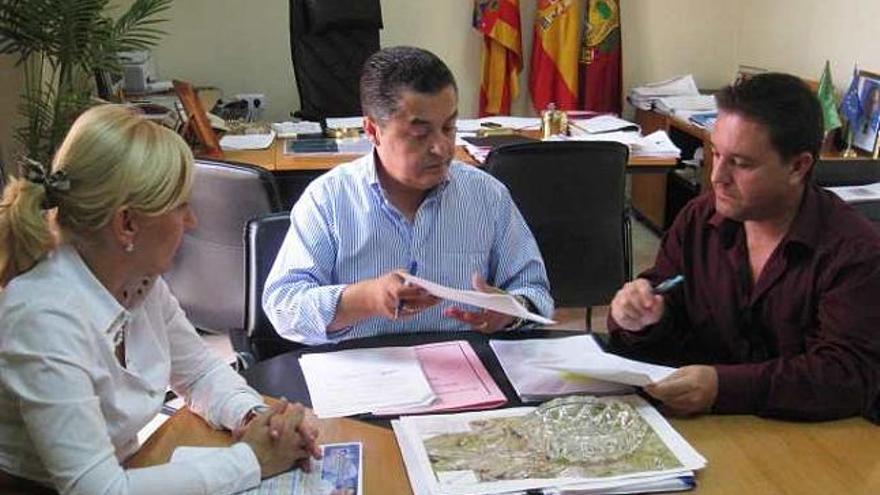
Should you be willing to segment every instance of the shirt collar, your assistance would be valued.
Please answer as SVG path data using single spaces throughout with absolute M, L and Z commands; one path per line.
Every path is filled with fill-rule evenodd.
M 374 148 L 372 152 L 363 157 L 364 161 L 362 171 L 364 178 L 372 190 L 382 199 L 387 200 L 387 198 L 380 182 L 377 167 L 378 167 L 379 159 Z M 438 197 L 448 186 L 452 179 L 451 168 L 452 164 L 450 164 L 450 170 L 446 175 L 445 179 L 429 192 L 424 201 L 426 201 L 434 197 Z
M 814 184 L 808 183 L 805 188 L 798 211 L 781 243 L 786 247 L 791 243 L 796 243 L 814 249 L 819 241 L 819 229 L 815 229 L 815 221 L 820 215 L 819 198 Z M 723 242 L 726 247 L 732 246 L 738 232 L 742 227 L 742 223 L 725 217 L 716 211 L 712 205 L 713 213 L 707 223 L 713 227 L 719 230 Z
M 56 249 L 52 255 L 52 262 L 56 264 L 64 278 L 72 283 L 70 290 L 79 294 L 88 301 L 88 310 L 83 313 L 96 328 L 108 329 L 122 318 L 128 316 L 129 311 L 119 303 L 101 282 L 96 277 L 74 247 L 64 244 Z

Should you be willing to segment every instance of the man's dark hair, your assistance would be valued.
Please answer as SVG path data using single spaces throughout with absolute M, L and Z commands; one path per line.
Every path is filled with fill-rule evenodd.
M 748 79 L 726 87 L 715 96 L 720 111 L 735 113 L 760 123 L 767 128 L 772 145 L 785 161 L 806 150 L 811 153 L 815 162 L 818 158 L 823 139 L 824 129 L 822 111 L 817 97 L 807 85 L 799 78 L 791 75 L 779 73 L 767 73 L 756 75 Z
M 435 94 L 451 85 L 457 92 L 457 86 L 453 75 L 444 62 L 434 54 L 424 49 L 406 46 L 384 48 L 370 56 L 365 63 L 360 80 L 360 96 L 363 113 L 379 121 L 383 121 L 394 114 L 398 109 L 398 100 L 403 90 L 412 90 L 420 93 Z

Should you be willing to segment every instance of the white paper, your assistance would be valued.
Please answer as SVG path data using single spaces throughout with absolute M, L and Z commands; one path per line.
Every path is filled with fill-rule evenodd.
M 303 121 L 299 122 L 287 122 L 273 123 L 271 126 L 279 138 L 283 138 L 296 137 L 303 134 L 321 134 L 322 130 L 319 122 Z
M 338 129 L 359 128 L 363 127 L 363 116 L 353 116 L 351 117 L 328 117 L 326 120 L 327 128 L 332 129 Z
M 632 155 L 639 156 L 678 157 L 681 155 L 681 151 L 671 140 L 665 130 L 659 130 L 653 133 L 643 137 L 640 142 L 632 146 Z
M 540 315 L 530 312 L 518 302 L 514 296 L 504 293 L 487 293 L 470 290 L 463 290 L 447 287 L 407 273 L 402 273 L 405 282 L 421 287 L 434 296 L 444 299 L 474 306 L 525 319 L 547 325 L 552 325 L 556 322 Z
M 456 123 L 457 132 L 474 132 L 480 129 L 488 129 L 481 124 L 489 122 L 497 124 L 502 127 L 516 130 L 535 129 L 540 128 L 540 117 L 507 116 L 489 116 L 477 119 L 458 119 Z
M 587 132 L 592 134 L 623 130 L 634 131 L 639 131 L 639 126 L 632 122 L 625 120 L 613 115 L 600 115 L 589 119 L 579 120 L 573 120 L 572 124 L 575 128 L 579 128 Z
M 563 359 L 555 359 L 533 364 L 537 367 L 614 382 L 641 387 L 660 381 L 674 372 L 676 368 L 652 364 L 628 359 L 612 354 L 599 351 L 577 356 L 567 356 Z
M 367 413 L 384 409 L 397 409 L 429 405 L 434 401 L 435 396 L 423 372 L 414 348 L 408 347 L 385 347 L 387 348 L 357 349 L 325 353 L 304 354 L 299 361 L 312 401 L 315 414 L 320 418 L 339 417 Z
M 276 136 L 274 131 L 271 131 L 267 134 L 261 134 L 225 135 L 221 138 L 219 143 L 222 149 L 227 150 L 250 150 L 267 149 L 272 143 Z
M 642 472 L 597 478 L 570 478 L 506 480 L 487 482 L 469 482 L 466 473 L 455 473 L 456 484 L 451 476 L 445 476 L 439 481 L 434 474 L 423 441 L 439 434 L 469 431 L 470 421 L 521 416 L 530 412 L 535 408 L 514 408 L 480 412 L 439 415 L 403 417 L 391 423 L 398 441 L 409 479 L 415 495 L 481 495 L 551 488 L 564 492 L 570 487 L 598 491 L 667 480 L 671 477 L 692 476 L 693 471 L 705 467 L 706 461 L 652 406 L 637 395 L 615 397 L 631 404 L 657 434 L 661 440 L 678 459 L 681 465 L 678 469 Z
M 844 201 L 848 203 L 853 203 L 875 201 L 880 200 L 880 182 L 875 183 L 851 186 L 825 187 L 826 189 L 836 194 Z
M 578 380 L 565 380 L 558 371 L 538 366 L 538 364 L 557 361 L 566 362 L 575 362 L 588 358 L 591 354 L 603 352 L 591 335 L 578 335 L 573 337 L 559 338 L 516 340 L 491 340 L 490 344 L 510 382 L 522 400 L 542 400 L 554 397 L 582 393 L 597 395 L 626 394 L 634 392 L 634 388 L 618 383 L 585 377 Z

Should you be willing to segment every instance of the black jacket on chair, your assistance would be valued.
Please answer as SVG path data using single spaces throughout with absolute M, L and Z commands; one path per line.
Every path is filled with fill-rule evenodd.
M 291 55 L 302 109 L 295 114 L 299 117 L 319 121 L 328 117 L 356 116 L 361 114 L 359 95 L 359 79 L 362 68 L 367 58 L 379 49 L 379 30 L 383 27 L 379 0 L 290 0 L 290 33 Z

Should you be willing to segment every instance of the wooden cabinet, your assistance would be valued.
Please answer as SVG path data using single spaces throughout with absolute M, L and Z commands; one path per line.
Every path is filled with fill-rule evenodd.
M 710 134 L 706 130 L 679 119 L 652 111 L 637 110 L 635 119 L 642 129 L 643 134 L 649 134 L 657 130 L 665 130 L 676 144 L 683 149 L 685 157 L 689 158 L 697 147 L 702 146 L 704 151 L 703 165 L 701 171 L 700 189 L 708 186 L 712 156 Z M 631 179 L 631 204 L 635 212 L 649 227 L 659 232 L 664 231 L 671 223 L 676 211 L 668 211 L 669 202 L 667 197 L 669 186 L 669 173 L 633 175 Z

